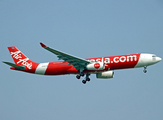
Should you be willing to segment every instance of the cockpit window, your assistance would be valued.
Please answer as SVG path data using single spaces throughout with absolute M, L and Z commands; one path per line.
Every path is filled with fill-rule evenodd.
M 156 55 L 152 55 L 152 57 L 156 57 Z

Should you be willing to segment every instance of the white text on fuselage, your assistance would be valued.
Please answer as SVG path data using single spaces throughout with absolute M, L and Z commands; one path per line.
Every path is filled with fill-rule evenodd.
M 113 63 L 117 63 L 121 62 L 122 63 L 127 61 L 128 62 L 137 61 L 137 56 L 135 55 L 131 55 L 127 56 L 122 56 L 112 57 L 114 58 L 110 57 L 105 57 L 94 59 L 90 59 L 87 61 L 94 62 L 104 62 L 106 64 L 110 63 L 108 64 Z
M 20 51 L 15 51 L 17 52 L 11 52 L 11 55 L 13 55 L 13 58 L 20 60 L 16 63 L 19 64 L 20 62 L 23 66 L 25 66 L 29 69 L 31 69 L 32 65 L 32 63 L 30 63 L 26 62 L 30 59 L 29 58 L 21 59 L 19 58 L 22 58 L 21 53 Z M 19 55 L 19 53 L 20 53 L 20 54 Z M 21 62 L 22 62 L 23 63 L 21 63 Z

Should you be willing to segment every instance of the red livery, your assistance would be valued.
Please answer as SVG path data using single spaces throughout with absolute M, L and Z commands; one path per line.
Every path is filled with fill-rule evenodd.
M 145 53 L 137 54 L 132 54 L 116 56 L 101 57 L 95 58 L 84 59 L 56 50 L 49 47 L 48 47 L 42 43 L 40 43 L 43 48 L 55 54 L 59 59 L 64 61 L 51 62 L 43 63 L 36 63 L 32 61 L 27 57 L 20 51 L 15 47 L 14 46 L 8 47 L 10 53 L 15 63 L 15 64 L 8 62 L 3 62 L 6 64 L 11 66 L 11 69 L 16 70 L 43 75 L 56 75 L 73 74 L 77 74 L 75 78 L 79 79 L 84 76 L 86 76 L 84 80 L 82 81 L 84 84 L 88 81 L 90 81 L 90 77 L 89 79 L 90 74 L 96 74 L 97 79 L 98 78 L 106 79 L 113 78 L 114 74 L 113 70 L 120 69 L 143 67 L 144 67 L 144 72 L 146 73 L 147 72 L 146 68 L 150 65 L 154 64 L 162 60 L 161 59 L 161 58 L 153 54 L 143 54 Z

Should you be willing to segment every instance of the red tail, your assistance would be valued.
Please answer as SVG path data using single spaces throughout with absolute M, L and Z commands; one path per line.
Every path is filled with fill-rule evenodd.
M 10 47 L 8 47 L 10 53 L 16 65 L 25 66 L 26 68 L 26 70 L 32 70 L 34 64 L 35 67 L 37 63 L 35 63 L 32 61 L 27 57 L 20 51 L 14 46 Z

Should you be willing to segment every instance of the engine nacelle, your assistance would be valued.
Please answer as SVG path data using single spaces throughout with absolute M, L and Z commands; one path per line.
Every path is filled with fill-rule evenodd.
M 101 72 L 96 74 L 96 78 L 100 78 L 107 79 L 115 77 L 114 76 L 114 71 L 104 71 L 106 72 Z
M 96 63 L 91 63 L 86 66 L 87 70 L 104 70 L 105 66 L 106 65 L 102 62 L 94 62 Z

